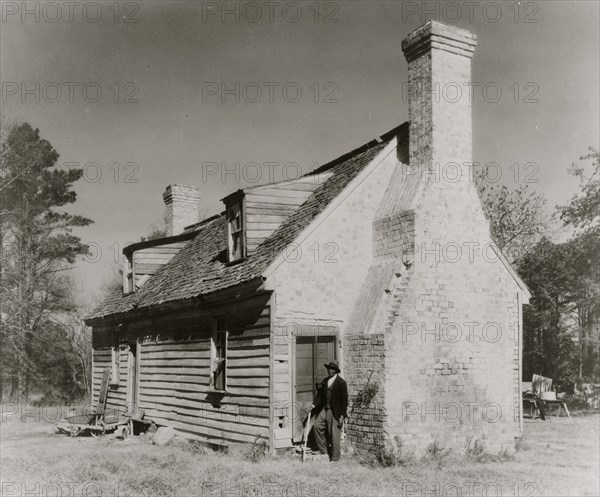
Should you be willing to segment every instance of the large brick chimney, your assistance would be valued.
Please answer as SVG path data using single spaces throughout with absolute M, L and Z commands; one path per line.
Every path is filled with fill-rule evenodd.
M 443 176 L 450 173 L 454 179 L 454 171 L 448 170 L 448 163 L 455 162 L 462 166 L 472 160 L 472 135 L 470 90 L 472 90 L 471 71 L 471 60 L 476 44 L 476 36 L 465 30 L 430 21 L 407 36 L 402 43 L 402 48 L 408 63 L 408 82 L 405 89 L 409 99 L 409 158 L 410 166 L 421 169 L 425 168 L 431 172 Z
M 472 176 L 472 149 L 471 88 L 471 62 L 477 37 L 465 30 L 430 21 L 407 36 L 401 46 L 408 62 L 408 81 L 403 90 L 409 101 L 409 165 L 399 163 L 373 224 L 374 257 L 355 307 L 362 312 L 352 315 L 344 343 L 344 369 L 353 403 L 361 392 L 376 392 L 368 406 L 354 406 L 348 424 L 348 438 L 358 449 L 372 450 L 373 444 L 386 445 L 397 436 L 406 447 L 425 452 L 431 444 L 462 451 L 467 443 L 479 441 L 491 452 L 514 448 L 514 439 L 520 435 L 520 380 L 521 304 L 529 299 L 504 263 L 496 257 L 489 230 Z
M 163 198 L 166 208 L 165 217 L 167 236 L 171 236 L 181 234 L 186 226 L 191 225 L 200 221 L 200 204 L 201 194 L 198 187 L 174 184 L 168 186 L 163 194 Z

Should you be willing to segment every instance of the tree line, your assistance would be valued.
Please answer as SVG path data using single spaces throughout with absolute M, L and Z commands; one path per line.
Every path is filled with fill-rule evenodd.
M 592 147 L 588 153 L 580 158 L 582 165 L 573 164 L 567 172 L 579 180 L 579 191 L 564 205 L 556 206 L 551 216 L 545 213 L 546 198 L 542 193 L 531 191 L 527 184 L 513 189 L 486 184 L 481 174 L 478 184 L 484 210 L 489 221 L 493 238 L 512 262 L 532 293 L 531 303 L 523 308 L 523 381 L 531 381 L 533 373 L 552 378 L 566 389 L 585 382 L 600 383 L 600 266 L 599 262 L 600 234 L 600 177 L 599 164 L 600 152 Z
M 91 219 L 65 212 L 61 208 L 74 203 L 77 197 L 72 188 L 74 183 L 82 177 L 82 169 L 65 170 L 57 167 L 58 153 L 47 140 L 40 137 L 40 132 L 28 123 L 1 126 L 0 186 L 0 395 L 6 394 L 12 399 L 27 399 L 32 392 L 41 393 L 48 402 L 58 402 L 80 397 L 90 389 L 91 340 L 89 331 L 83 324 L 73 291 L 73 281 L 70 272 L 77 257 L 88 254 L 88 247 L 71 231 L 76 227 L 85 227 L 92 223 Z

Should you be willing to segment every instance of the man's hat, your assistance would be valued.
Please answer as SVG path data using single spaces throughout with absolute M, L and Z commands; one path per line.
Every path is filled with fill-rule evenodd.
M 332 360 L 324 366 L 328 369 L 334 369 L 338 371 L 336 372 L 340 372 L 339 363 L 337 360 Z

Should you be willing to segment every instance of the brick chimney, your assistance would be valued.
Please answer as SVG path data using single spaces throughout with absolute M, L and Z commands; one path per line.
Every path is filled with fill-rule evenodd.
M 454 175 L 455 171 L 448 168 L 449 163 L 455 162 L 462 166 L 467 180 L 469 171 L 463 164 L 472 162 L 471 89 L 471 59 L 476 46 L 476 36 L 465 30 L 430 21 L 408 35 L 402 42 L 402 48 L 408 63 L 408 83 L 405 87 L 409 106 L 409 164 L 423 173 L 424 168 L 432 174 L 436 173 L 443 179 L 446 173 Z
M 167 236 L 171 236 L 181 234 L 186 226 L 191 225 L 200 221 L 200 205 L 201 193 L 198 187 L 174 184 L 168 186 L 163 194 L 163 198 L 166 208 L 165 216 Z

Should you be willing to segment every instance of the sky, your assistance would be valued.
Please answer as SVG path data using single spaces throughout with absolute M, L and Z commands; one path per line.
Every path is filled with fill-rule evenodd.
M 406 96 L 407 65 L 401 50 L 401 39 L 429 19 L 464 28 L 478 35 L 478 44 L 472 63 L 473 97 L 473 155 L 475 162 L 498 164 L 502 175 L 498 182 L 514 188 L 524 183 L 547 196 L 549 209 L 568 200 L 578 189 L 578 181 L 567 174 L 567 167 L 599 142 L 600 3 L 593 1 L 488 2 L 324 1 L 232 2 L 177 1 L 99 2 L 25 2 L 1 0 L 0 51 L 1 106 L 3 119 L 30 122 L 60 152 L 58 167 L 83 167 L 85 177 L 74 185 L 78 200 L 68 210 L 94 219 L 94 224 L 75 232 L 91 246 L 92 256 L 77 263 L 73 276 L 84 295 L 99 295 L 126 243 L 138 241 L 164 216 L 162 193 L 170 183 L 198 185 L 203 193 L 202 209 L 207 216 L 223 211 L 222 197 L 245 186 L 298 177 L 408 120 Z

